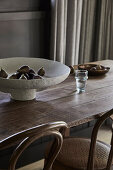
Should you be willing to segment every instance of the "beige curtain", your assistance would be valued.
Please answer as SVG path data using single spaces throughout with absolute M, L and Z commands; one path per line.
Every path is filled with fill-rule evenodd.
M 113 59 L 113 50 L 112 46 L 113 40 L 113 0 L 51 0 L 51 34 L 50 55 L 50 59 L 59 61 L 68 65 L 72 65 L 91 61 L 106 59 Z
M 112 48 L 113 42 L 113 0 L 100 0 L 99 7 L 99 8 L 101 12 L 100 12 L 98 25 L 96 44 L 97 44 L 96 46 L 96 50 L 95 59 L 101 60 L 102 59 L 113 59 L 113 46 Z
M 82 5 L 83 0 L 51 0 L 51 36 L 50 53 L 50 57 L 51 59 L 59 61 L 68 65 L 78 64 L 79 50 L 80 33 L 81 23 Z
M 96 18 L 95 17 L 97 1 L 95 0 L 83 0 L 82 18 L 81 21 L 81 32 L 80 36 L 81 36 L 80 40 L 79 55 L 79 63 L 82 63 L 87 62 L 93 60 L 93 48 L 95 27 L 95 22 Z
M 79 50 L 79 63 L 82 63 L 92 61 L 107 59 L 113 59 L 113 50 L 112 46 L 113 40 L 113 0 L 83 0 L 82 21 L 81 19 L 81 34 Z

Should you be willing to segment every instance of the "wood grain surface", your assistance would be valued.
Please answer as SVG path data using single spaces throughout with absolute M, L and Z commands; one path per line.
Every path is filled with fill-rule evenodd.
M 0 92 L 0 139 L 1 141 L 10 136 L 14 134 L 27 129 L 44 123 L 56 121 L 64 121 L 71 127 L 76 126 L 83 123 L 97 118 L 102 113 L 107 111 L 113 107 L 113 60 L 108 60 L 104 61 L 96 62 L 101 64 L 110 67 L 110 71 L 104 76 L 93 77 L 89 77 L 87 83 L 86 92 L 78 94 L 75 90 L 75 81 L 74 76 L 70 76 L 62 83 L 58 85 L 45 90 L 41 92 L 37 92 L 37 96 L 35 100 L 22 102 L 20 101 L 15 101 L 10 99 L 10 95 Z

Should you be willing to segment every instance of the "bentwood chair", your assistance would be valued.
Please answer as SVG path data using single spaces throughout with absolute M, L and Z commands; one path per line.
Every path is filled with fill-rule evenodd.
M 8 146 L 18 140 L 21 141 L 21 142 L 14 151 L 11 157 L 9 165 L 8 170 L 15 170 L 15 167 L 18 159 L 25 149 L 32 143 L 36 140 L 41 137 L 50 135 L 54 136 L 54 141 L 52 145 L 52 148 L 49 154 L 48 155 L 48 159 L 46 159 L 46 163 L 45 164 L 43 170 L 50 170 L 52 169 L 52 165 L 61 148 L 63 141 L 63 137 L 62 135 L 64 134 L 66 127 L 67 129 L 67 124 L 65 122 L 59 121 L 60 122 L 56 122 L 45 124 L 28 129 L 12 136 L 8 138 L 1 142 L 0 143 L 0 149 L 4 149 L 8 144 Z
M 97 141 L 97 134 L 100 127 L 106 119 L 112 115 L 113 113 L 113 109 L 112 109 L 100 117 L 97 121 L 92 132 L 91 140 L 89 139 L 80 138 L 72 137 L 65 137 L 63 141 L 63 145 L 61 150 L 56 159 L 53 165 L 53 169 L 51 170 L 110 170 L 110 168 L 113 163 L 113 134 L 111 140 L 111 145 L 109 145 L 100 141 Z M 46 160 L 48 157 L 48 151 L 50 150 L 51 146 L 48 146 L 47 151 L 45 156 Z

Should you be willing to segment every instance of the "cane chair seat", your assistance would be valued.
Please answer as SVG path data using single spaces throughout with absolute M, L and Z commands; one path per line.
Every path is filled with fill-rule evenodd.
M 90 146 L 90 139 L 86 139 L 80 138 L 69 137 L 64 139 L 63 146 L 56 160 L 60 163 L 66 166 L 67 167 L 71 167 L 77 169 L 78 169 L 79 166 L 79 169 L 86 169 L 87 165 L 89 152 Z M 104 169 L 106 166 L 110 150 L 110 145 L 105 145 L 105 144 L 98 141 L 97 140 L 96 144 L 95 160 L 94 166 L 96 170 Z
M 62 148 L 55 161 L 53 166 L 53 170 L 82 170 L 86 169 L 88 160 L 88 156 L 90 147 L 90 139 L 79 138 L 71 137 L 66 137 L 68 138 L 64 138 L 64 140 Z M 94 165 L 94 169 L 97 170 L 104 170 L 106 166 L 110 150 L 110 145 L 103 143 L 99 141 L 96 142 L 96 147 L 94 161 L 95 159 Z M 48 148 L 49 150 L 49 147 Z
M 113 164 L 113 128 L 112 130 L 112 134 L 111 141 L 110 145 L 104 143 L 97 140 L 97 136 L 99 129 L 107 118 L 109 118 L 112 114 L 113 116 L 113 109 L 112 109 L 100 116 L 95 124 L 92 132 L 91 139 L 82 138 L 70 137 L 72 136 L 66 137 L 64 136 L 63 144 L 61 149 L 55 160 L 53 164 L 52 170 L 110 170 Z M 45 163 L 48 158 L 50 156 L 48 156 L 51 150 L 51 146 L 50 144 L 46 151 L 45 158 Z

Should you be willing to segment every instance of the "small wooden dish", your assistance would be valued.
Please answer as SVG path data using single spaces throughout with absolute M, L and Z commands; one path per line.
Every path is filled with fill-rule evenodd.
M 88 75 L 91 76 L 98 76 L 106 74 L 110 69 L 111 68 L 107 67 L 97 64 L 80 64 L 79 66 L 78 64 L 78 69 L 83 70 L 87 70 L 88 71 Z

